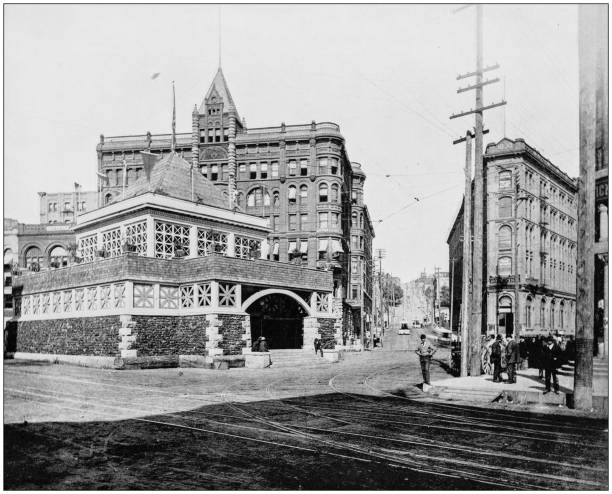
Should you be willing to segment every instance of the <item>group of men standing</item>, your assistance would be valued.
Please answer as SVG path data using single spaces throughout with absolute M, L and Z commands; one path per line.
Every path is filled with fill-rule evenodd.
M 519 345 L 514 339 L 510 339 L 504 348 L 502 341 L 502 337 L 499 333 L 491 347 L 490 360 L 493 366 L 493 382 L 504 382 L 501 376 L 502 362 L 502 355 L 505 351 L 506 363 L 506 368 L 508 375 L 508 379 L 507 383 L 516 383 L 516 369 L 521 360 L 519 349 Z M 545 373 L 545 393 L 551 392 L 551 379 L 555 395 L 559 393 L 559 385 L 557 373 L 557 369 L 562 365 L 563 361 L 561 348 L 555 341 L 554 336 L 549 336 L 541 351 L 541 365 Z

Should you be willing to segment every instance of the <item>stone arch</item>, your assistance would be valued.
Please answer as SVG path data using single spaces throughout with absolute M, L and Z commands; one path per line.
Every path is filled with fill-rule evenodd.
M 272 288 L 259 291 L 252 295 L 243 302 L 241 309 L 245 313 L 249 306 L 257 300 L 268 295 L 274 294 L 278 294 L 285 295 L 291 298 L 297 302 L 306 312 L 308 317 L 312 317 L 311 308 L 303 299 L 293 292 L 289 290 L 277 288 Z

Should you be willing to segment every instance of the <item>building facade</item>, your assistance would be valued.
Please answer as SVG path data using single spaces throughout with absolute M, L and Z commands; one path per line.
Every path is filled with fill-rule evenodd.
M 49 193 L 45 192 L 39 192 L 40 216 L 40 224 L 46 224 L 63 223 L 67 224 L 74 223 L 77 215 L 96 208 L 99 194 L 95 191 L 82 191 L 79 187 L 75 187 L 75 190 L 71 192 Z
M 521 139 L 512 140 L 505 138 L 496 144 L 488 144 L 484 157 L 485 196 L 484 213 L 485 256 L 484 263 L 487 282 L 483 296 L 483 306 L 486 310 L 486 332 L 510 335 L 517 329 L 526 336 L 545 333 L 573 334 L 575 329 L 576 277 L 576 182 Z M 462 215 L 462 209 L 449 238 L 449 255 L 456 258 L 459 248 L 459 232 Z
M 365 175 L 360 164 L 350 162 L 338 124 L 328 122 L 253 128 L 248 128 L 239 115 L 223 74 L 220 68 L 201 104 L 192 110 L 192 133 L 177 134 L 175 148 L 180 156 L 191 164 L 192 168 L 227 193 L 228 206 L 265 219 L 270 229 L 268 260 L 287 262 L 331 271 L 334 279 L 334 307 L 345 343 L 360 334 L 362 321 L 367 324 L 371 319 L 372 289 L 371 255 L 374 232 L 363 197 Z M 99 176 L 106 177 L 101 180 L 101 203 L 108 204 L 121 198 L 123 189 L 141 178 L 144 172 L 140 150 L 164 155 L 170 152 L 173 136 L 148 134 L 139 136 L 101 137 L 97 147 Z

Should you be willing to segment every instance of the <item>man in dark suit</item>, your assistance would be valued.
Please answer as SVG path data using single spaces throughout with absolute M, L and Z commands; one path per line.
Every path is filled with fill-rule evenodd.
M 559 386 L 557 372 L 558 367 L 561 365 L 561 351 L 559 347 L 552 336 L 548 336 L 546 344 L 543 349 L 542 355 L 543 365 L 545 372 L 545 385 L 546 389 L 544 394 L 551 392 L 551 375 L 553 380 L 554 392 L 555 394 L 559 394 Z
M 516 383 L 516 368 L 519 358 L 518 344 L 515 339 L 510 339 L 506 347 L 506 357 L 508 377 L 508 383 Z
M 490 360 L 493 367 L 493 382 L 503 382 L 501 375 L 501 367 L 502 345 L 502 338 L 501 334 L 498 334 L 495 341 L 491 346 Z

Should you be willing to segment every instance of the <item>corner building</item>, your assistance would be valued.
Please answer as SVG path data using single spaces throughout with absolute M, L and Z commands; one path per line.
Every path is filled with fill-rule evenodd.
M 272 348 L 312 349 L 314 338 L 320 338 L 327 348 L 333 349 L 340 337 L 332 307 L 333 278 L 331 272 L 266 259 L 268 228 L 264 219 L 228 207 L 225 193 L 200 174 L 193 174 L 189 163 L 173 151 L 156 161 L 149 173 L 137 180 L 124 191 L 124 198 L 78 216 L 74 229 L 78 246 L 76 262 L 64 267 L 24 273 L 14 280 L 15 312 L 12 348 L 18 358 L 39 358 L 43 355 L 103 367 L 204 366 L 222 361 L 247 365 L 252 339 L 264 335 Z
M 485 282 L 482 307 L 486 309 L 486 326 L 482 332 L 512 335 L 517 328 L 523 336 L 552 333 L 575 334 L 576 288 L 576 258 L 577 212 L 576 197 L 577 187 L 575 181 L 548 160 L 522 139 L 513 140 L 505 138 L 495 144 L 489 144 L 484 155 L 485 202 L 481 207 L 485 207 L 485 258 L 480 261 L 484 263 Z M 458 257 L 461 249 L 463 214 L 462 206 L 448 239 L 450 257 Z M 455 279 L 454 306 L 459 304 L 461 280 Z
M 365 174 L 358 163 L 351 163 L 346 150 L 345 141 L 337 124 L 326 122 L 258 128 L 248 128 L 238 112 L 220 67 L 201 104 L 192 110 L 192 133 L 177 134 L 176 150 L 192 167 L 224 192 L 230 208 L 238 208 L 251 215 L 265 218 L 270 231 L 268 235 L 269 251 L 265 254 L 268 260 L 330 271 L 333 275 L 333 310 L 344 345 L 362 335 L 362 324 L 369 325 L 371 318 L 372 296 L 371 254 L 374 231 L 363 197 Z M 101 203 L 108 204 L 121 198 L 123 179 L 129 185 L 143 176 L 143 165 L 138 152 L 145 150 L 160 154 L 170 153 L 171 135 L 147 135 L 116 137 L 101 137 L 97 148 L 99 173 L 107 178 L 101 185 Z

